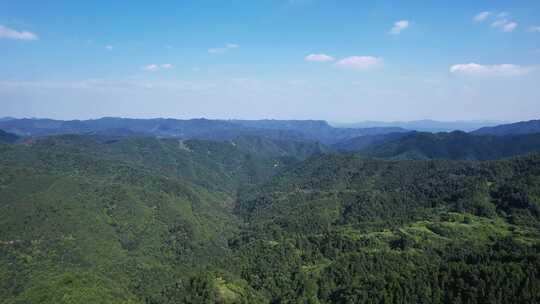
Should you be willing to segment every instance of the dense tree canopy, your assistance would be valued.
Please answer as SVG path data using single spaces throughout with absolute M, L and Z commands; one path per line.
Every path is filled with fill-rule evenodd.
M 320 154 L 328 151 L 318 144 L 253 137 L 249 136 L 221 142 L 136 137 L 86 136 L 65 135 L 28 141 L 15 145 L 0 144 L 0 303 L 320 303 L 540 303 L 540 154 L 484 162 L 461 160 L 383 160 L 356 155 Z

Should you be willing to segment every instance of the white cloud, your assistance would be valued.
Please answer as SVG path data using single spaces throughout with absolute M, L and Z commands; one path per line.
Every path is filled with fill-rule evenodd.
M 533 26 L 529 28 L 529 31 L 532 32 L 536 33 L 540 33 L 540 26 Z
M 232 49 L 235 49 L 241 47 L 237 44 L 231 43 L 227 43 L 224 47 L 214 48 L 208 49 L 208 53 L 211 54 L 223 54 Z
M 305 61 L 316 62 L 328 62 L 336 60 L 331 56 L 324 54 L 310 54 L 304 58 Z
M 487 19 L 491 16 L 493 15 L 493 13 L 488 11 L 484 11 L 477 14 L 473 19 L 474 21 L 479 22 L 485 21 Z
M 492 27 L 500 28 L 507 24 L 508 22 L 507 20 L 503 19 L 501 20 L 497 20 L 492 23 L 491 24 Z
M 531 72 L 534 68 L 532 67 L 522 66 L 511 64 L 487 65 L 483 65 L 474 63 L 470 63 L 466 64 L 457 64 L 450 67 L 450 72 L 454 74 L 469 76 L 496 77 L 503 77 L 520 76 L 525 75 Z
M 507 19 L 510 14 L 507 12 L 493 12 L 485 11 L 478 14 L 472 19 L 477 22 L 481 22 L 491 18 L 495 20 L 491 24 L 491 26 L 500 30 L 504 32 L 512 32 L 518 27 L 518 23 Z
M 511 32 L 515 30 L 517 28 L 518 24 L 515 22 L 511 22 L 506 24 L 502 27 L 502 30 L 505 32 Z
M 515 22 L 511 22 L 505 19 L 501 19 L 494 21 L 491 25 L 492 27 L 497 28 L 504 32 L 511 32 L 517 28 L 518 24 Z
M 143 70 L 152 72 L 157 71 L 171 69 L 174 67 L 172 64 L 168 63 L 159 65 L 155 64 L 152 64 L 145 66 L 142 68 Z
M 376 68 L 382 65 L 382 59 L 380 58 L 369 56 L 352 56 L 339 60 L 335 65 L 340 68 L 355 70 L 366 70 Z
M 105 48 L 106 49 L 110 51 L 113 50 L 114 47 L 111 45 L 106 45 Z
M 155 71 L 159 70 L 159 66 L 155 64 L 152 64 L 148 65 L 142 68 L 145 70 L 148 71 Z
M 29 41 L 37 40 L 39 39 L 37 35 L 31 32 L 27 31 L 19 31 L 0 25 L 0 38 L 20 40 Z
M 402 20 L 395 22 L 393 27 L 392 28 L 389 32 L 390 34 L 394 34 L 395 35 L 399 34 L 410 26 L 410 22 L 407 20 Z

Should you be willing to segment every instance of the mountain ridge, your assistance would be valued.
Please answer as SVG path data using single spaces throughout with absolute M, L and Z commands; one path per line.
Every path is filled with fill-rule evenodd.
M 277 139 L 281 138 L 288 139 L 318 141 L 327 144 L 363 135 L 380 134 L 392 132 L 402 132 L 406 130 L 399 128 L 379 128 L 357 129 L 335 128 L 324 121 L 276 120 L 212 120 L 203 118 L 186 120 L 164 118 L 146 119 L 139 119 L 106 117 L 92 120 L 75 120 L 67 121 L 47 119 L 19 119 L 4 121 L 0 121 L 0 129 L 23 136 L 43 136 L 65 134 L 87 134 L 105 132 L 109 130 L 125 130 L 124 132 L 140 133 L 148 136 L 175 137 L 187 139 L 199 139 L 228 140 L 241 135 L 258 135 Z
M 523 134 L 540 133 L 540 120 L 531 120 L 529 121 L 524 121 L 508 124 L 499 125 L 491 127 L 487 127 L 481 128 L 470 133 L 479 134 L 484 135 L 488 134 L 495 135 L 512 135 Z

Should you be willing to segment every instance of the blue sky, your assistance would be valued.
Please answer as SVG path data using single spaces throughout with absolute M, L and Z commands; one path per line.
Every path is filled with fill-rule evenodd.
M 247 0 L 139 1 L 51 1 L 0 0 L 0 116 L 46 117 L 66 119 L 111 116 L 136 117 L 325 119 L 335 121 L 439 119 L 444 120 L 502 120 L 511 121 L 540 118 L 540 1 L 414 1 Z

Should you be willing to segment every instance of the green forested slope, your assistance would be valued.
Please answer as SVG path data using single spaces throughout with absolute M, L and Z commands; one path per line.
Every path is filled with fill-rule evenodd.
M 447 133 L 424 133 L 412 132 L 404 135 L 396 134 L 392 137 L 391 135 L 383 135 L 378 141 L 366 146 L 361 146 L 362 140 L 358 143 L 351 141 L 349 146 L 345 145 L 348 150 L 360 150 L 363 154 L 375 157 L 401 159 L 443 159 L 466 160 L 490 160 L 526 154 L 540 151 L 540 134 L 529 134 L 498 136 L 492 135 L 480 135 L 467 133 L 458 131 Z M 354 149 L 355 145 L 361 147 L 360 149 Z
M 538 217 L 540 213 L 540 155 L 487 163 L 442 161 L 377 161 L 354 156 L 338 156 L 331 155 L 310 159 L 283 173 L 264 186 L 244 196 L 236 210 L 249 224 L 232 243 L 242 266 L 239 274 L 268 297 L 282 302 L 293 297 L 307 303 L 534 303 L 540 301 L 540 247 Z
M 17 150 L 17 156 L 36 156 L 36 159 L 20 166 L 13 164 L 2 166 L 0 177 L 0 213 L 1 267 L 2 285 L 0 290 L 6 303 L 95 303 L 140 302 L 148 295 L 158 294 L 168 282 L 174 281 L 179 275 L 185 276 L 205 266 L 212 256 L 220 256 L 226 246 L 226 238 L 236 227 L 234 219 L 226 211 L 230 206 L 231 198 L 220 192 L 211 192 L 197 185 L 164 176 L 133 164 L 84 156 L 73 153 L 36 153 Z
M 488 162 L 464 161 L 412 161 L 376 160 L 354 155 L 316 155 L 326 150 L 315 144 L 271 141 L 248 137 L 227 142 L 185 141 L 144 138 L 111 138 L 96 136 L 60 136 L 41 139 L 21 145 L 0 145 L 0 303 L 406 303 L 534 303 L 540 301 L 540 154 Z

